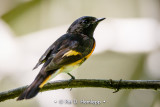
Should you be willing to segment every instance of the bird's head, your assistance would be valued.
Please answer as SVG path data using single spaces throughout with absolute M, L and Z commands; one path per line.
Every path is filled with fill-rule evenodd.
M 105 19 L 106 18 L 97 18 L 90 16 L 84 16 L 82 17 L 81 17 L 74 21 L 71 25 L 67 31 L 67 33 L 80 34 L 84 34 L 88 36 L 93 36 L 93 33 L 95 29 L 99 22 Z

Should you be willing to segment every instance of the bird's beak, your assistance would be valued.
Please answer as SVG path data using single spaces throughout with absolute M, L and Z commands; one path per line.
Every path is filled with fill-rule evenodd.
M 99 23 L 99 22 L 104 20 L 105 19 L 107 18 L 99 18 L 95 20 L 97 21 L 95 22 Z

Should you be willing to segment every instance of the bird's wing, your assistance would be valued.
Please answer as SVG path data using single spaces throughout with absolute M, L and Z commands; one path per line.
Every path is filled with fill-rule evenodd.
M 60 45 L 65 39 L 65 37 L 66 39 L 68 35 L 64 34 L 66 35 L 63 35 L 52 44 L 45 52 L 40 58 L 38 62 L 33 69 L 34 70 L 35 69 L 40 65 L 45 62 L 52 56 L 54 55 L 52 53 L 54 52 L 55 54 L 57 50 L 58 51 Z M 51 56 L 51 54 L 52 54 L 52 55 Z
M 73 55 L 73 57 L 78 56 L 78 60 L 79 58 L 80 53 L 79 56 L 77 51 L 75 54 L 75 51 L 71 51 L 75 49 L 79 46 L 79 42 L 75 40 L 70 39 L 69 40 L 70 36 L 69 34 L 66 34 L 62 36 L 53 43 L 46 51 L 41 57 L 36 65 L 33 69 L 36 69 L 40 64 L 45 63 L 44 67 L 45 65 L 45 67 L 49 64 L 51 60 L 55 60 L 53 61 L 58 65 L 63 63 L 61 62 L 66 62 L 68 58 Z M 73 59 L 72 57 L 71 59 Z M 69 64 L 69 61 L 68 62 Z
M 77 63 L 81 64 L 83 61 L 82 59 L 86 60 L 85 59 L 84 57 L 89 53 L 90 53 L 90 49 L 89 51 L 88 47 L 92 48 L 92 45 L 93 43 L 89 41 L 91 40 L 83 41 L 83 43 L 79 42 L 82 40 L 77 39 L 79 40 L 74 39 L 76 40 L 70 39 L 65 39 L 61 44 L 58 49 L 58 53 L 57 51 L 53 56 L 51 53 L 50 57 L 51 56 L 53 57 L 51 57 L 47 60 L 43 66 L 44 70 L 45 69 L 44 71 L 49 71 L 54 69 L 58 69 L 66 65 L 71 64 L 79 64 Z M 87 44 L 90 44 L 85 46 L 84 45 L 87 41 Z M 86 51 L 88 52 L 85 52 Z
M 40 58 L 38 62 L 33 69 L 34 70 L 35 69 L 40 65 L 45 62 L 46 62 L 46 61 L 51 54 L 51 53 L 54 49 L 55 45 L 54 42 L 45 52 Z
M 59 48 L 60 50 L 55 54 L 50 56 L 53 56 L 49 58 L 45 63 L 43 67 L 44 68 L 46 69 L 43 71 L 49 71 L 54 69 L 58 69 L 63 66 L 76 62 L 81 59 L 83 58 L 83 56 L 81 52 L 75 50 L 79 47 L 79 42 L 77 41 L 73 41 L 72 39 L 72 41 L 67 39 L 68 42 L 67 43 L 65 40 L 66 44 L 64 44 Z
M 55 56 L 53 60 L 53 62 L 57 65 L 61 66 L 65 65 L 70 64 L 79 60 L 83 57 L 82 53 L 77 51 L 73 49 L 67 48 L 63 48 L 65 49 L 60 50 Z

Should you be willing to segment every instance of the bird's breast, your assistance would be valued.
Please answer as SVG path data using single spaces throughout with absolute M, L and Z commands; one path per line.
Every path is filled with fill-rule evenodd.
M 60 68 L 61 70 L 61 72 L 67 73 L 78 68 L 81 64 L 83 60 L 81 59 L 75 62 L 64 66 Z
M 90 57 L 93 52 L 95 48 L 95 44 L 97 43 L 94 42 L 91 52 L 87 55 L 84 57 L 87 59 Z

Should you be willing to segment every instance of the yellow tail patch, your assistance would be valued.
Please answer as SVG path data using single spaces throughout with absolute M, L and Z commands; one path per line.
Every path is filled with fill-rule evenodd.
M 50 74 L 41 84 L 39 87 L 40 88 L 42 88 L 49 79 L 51 76 Z
M 69 51 L 62 56 L 63 57 L 68 56 L 66 57 L 70 56 L 72 56 L 75 55 L 73 56 L 79 55 L 83 55 L 81 53 L 73 50 L 71 50 Z

